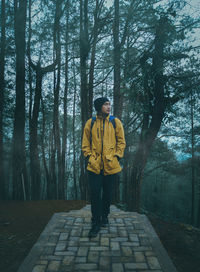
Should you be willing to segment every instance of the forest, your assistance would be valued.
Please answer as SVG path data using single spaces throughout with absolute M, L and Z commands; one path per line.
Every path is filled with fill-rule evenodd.
M 85 162 L 81 149 L 82 132 L 86 121 L 96 114 L 93 105 L 94 99 L 103 96 L 109 97 L 112 105 L 112 114 L 120 119 L 124 126 L 126 142 L 125 156 L 120 162 L 124 169 L 117 178 L 114 195 L 114 200 L 122 207 L 130 211 L 151 212 L 162 217 L 191 224 L 200 228 L 200 71 L 200 41 L 198 37 L 200 25 L 199 10 L 192 5 L 192 1 L 176 0 L 115 0 L 111 1 L 101 0 L 48 0 L 15 0 L 11 1 L 1 0 L 0 51 L 0 198 L 4 200 L 43 200 L 48 199 L 89 200 L 87 172 Z

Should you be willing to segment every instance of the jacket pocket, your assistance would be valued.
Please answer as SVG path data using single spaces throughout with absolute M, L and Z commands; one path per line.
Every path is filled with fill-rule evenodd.
M 93 169 L 93 170 L 98 172 L 100 169 L 100 156 L 96 154 L 92 154 L 89 159 L 88 163 L 88 167 L 92 169 Z
M 106 167 L 108 171 L 111 170 L 118 168 L 120 166 L 118 160 L 116 156 L 109 154 L 110 155 L 106 155 L 105 158 L 106 159 L 105 162 L 105 169 Z

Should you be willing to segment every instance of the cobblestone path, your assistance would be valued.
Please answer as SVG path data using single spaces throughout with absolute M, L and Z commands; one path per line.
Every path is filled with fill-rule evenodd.
M 89 239 L 87 236 L 91 225 L 91 205 L 86 205 L 83 209 L 60 213 L 55 213 L 40 236 L 38 240 L 31 250 L 29 254 L 19 268 L 18 272 L 60 272 L 75 271 L 82 272 L 88 271 L 93 272 L 98 271 L 121 272 L 175 272 L 177 271 L 149 221 L 145 215 L 134 212 L 125 212 L 116 208 L 115 206 L 111 205 L 111 211 L 109 215 L 109 227 L 105 228 L 102 227 L 97 237 Z

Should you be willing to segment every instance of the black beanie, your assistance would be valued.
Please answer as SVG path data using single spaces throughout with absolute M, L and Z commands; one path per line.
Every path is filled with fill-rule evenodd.
M 101 98 L 97 98 L 94 102 L 94 106 L 96 111 L 99 112 L 100 112 L 102 107 L 104 103 L 108 101 L 109 103 L 109 99 L 106 97 L 99 97 Z

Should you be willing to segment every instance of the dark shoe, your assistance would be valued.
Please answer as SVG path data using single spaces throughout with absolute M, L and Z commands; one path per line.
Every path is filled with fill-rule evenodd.
M 103 217 L 101 221 L 101 227 L 108 227 L 109 223 L 108 218 L 107 217 Z
M 99 231 L 100 231 L 100 225 L 98 224 L 92 224 L 92 227 L 89 232 L 88 235 L 89 238 L 96 237 L 97 236 Z

